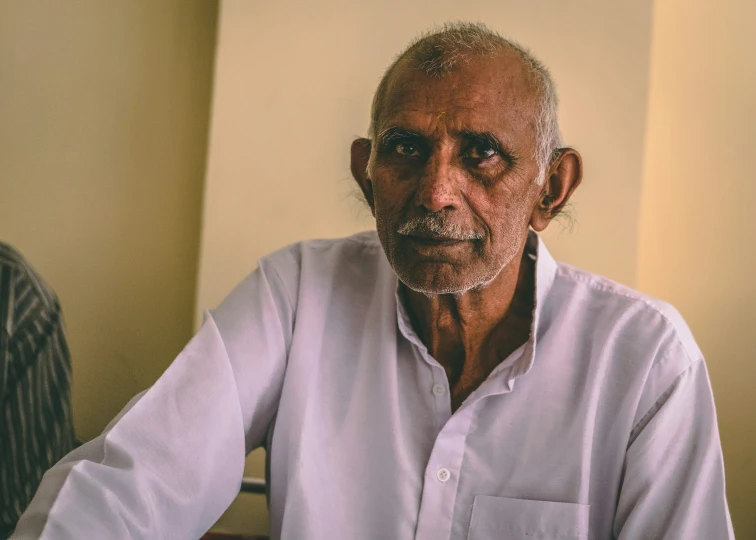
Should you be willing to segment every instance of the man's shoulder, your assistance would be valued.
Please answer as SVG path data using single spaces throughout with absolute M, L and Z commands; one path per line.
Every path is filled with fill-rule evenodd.
M 559 261 L 557 265 L 557 280 L 564 286 L 578 288 L 584 288 L 593 297 L 597 300 L 604 300 L 611 299 L 621 304 L 628 305 L 636 305 L 645 309 L 661 313 L 667 313 L 676 310 L 669 303 L 641 292 L 628 286 L 604 276 Z
M 297 251 L 307 250 L 317 252 L 326 252 L 334 250 L 343 250 L 368 248 L 372 249 L 381 247 L 376 230 L 365 230 L 345 237 L 308 239 L 290 244 L 270 254 L 269 257 L 274 256 L 279 253 L 284 253 L 292 250 Z
M 10 245 L 2 242 L 0 242 L 0 268 L 5 269 L 15 269 L 26 266 L 27 264 L 20 252 Z
M 284 289 L 294 305 L 303 289 L 309 292 L 317 291 L 330 293 L 375 287 L 379 283 L 392 276 L 390 267 L 386 259 L 375 231 L 365 231 L 344 238 L 304 240 L 284 247 L 259 260 L 259 266 L 270 283 L 276 283 Z
M 686 322 L 680 312 L 671 303 L 639 291 L 606 277 L 560 262 L 557 269 L 556 285 L 567 296 L 578 299 L 586 308 L 596 313 L 602 321 L 615 321 L 625 332 L 642 334 L 655 331 L 659 337 L 668 340 L 681 348 L 690 362 L 700 359 L 702 354 Z
M 61 310 L 57 295 L 19 251 L 7 244 L 0 243 L 0 324 L 7 332 L 10 348 L 24 353 L 17 357 L 25 359 L 22 363 L 15 366 L 15 370 L 24 370 L 27 362 L 35 358 L 38 350 L 43 346 L 47 335 L 56 329 L 62 329 L 62 319 Z
M 14 289 L 13 300 L 17 303 L 25 300 L 27 302 L 33 301 L 41 303 L 46 309 L 57 309 L 58 300 L 54 291 L 18 250 L 8 244 L 0 242 L 0 273 L 5 273 L 11 278 L 11 285 Z
M 272 265 L 278 270 L 296 270 L 300 271 L 304 268 L 317 267 L 325 269 L 351 260 L 360 261 L 367 264 L 373 259 L 384 256 L 375 230 L 367 230 L 346 237 L 327 239 L 312 239 L 300 241 L 286 246 L 268 255 L 260 260 L 261 266 Z

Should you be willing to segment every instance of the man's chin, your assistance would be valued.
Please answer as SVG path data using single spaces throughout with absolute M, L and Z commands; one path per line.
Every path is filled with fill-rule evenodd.
M 450 278 L 446 279 L 441 278 L 437 275 L 433 276 L 419 276 L 415 273 L 398 273 L 399 279 L 405 286 L 414 291 L 428 296 L 445 295 L 459 295 L 486 284 L 480 280 L 463 280 Z
M 491 268 L 487 266 L 469 262 L 447 261 L 419 261 L 414 257 L 408 257 L 393 261 L 392 267 L 402 283 L 410 289 L 428 296 L 443 295 L 459 295 L 488 286 L 501 273 L 501 268 Z

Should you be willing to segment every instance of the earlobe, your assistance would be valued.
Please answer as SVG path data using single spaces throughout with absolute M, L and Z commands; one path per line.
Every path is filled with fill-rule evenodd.
M 572 194 L 582 180 L 582 161 L 579 153 L 571 148 L 562 148 L 550 168 L 550 172 L 531 218 L 530 226 L 538 232 L 544 230 L 548 225 L 563 209 L 568 202 Z
M 373 190 L 372 182 L 368 173 L 368 167 L 372 145 L 370 139 L 360 138 L 353 141 L 351 148 L 351 169 L 352 175 L 360 188 L 370 208 L 374 213 Z
M 548 206 L 545 205 L 541 200 L 534 210 L 530 220 L 529 226 L 537 232 L 541 232 L 546 229 L 551 220 L 551 212 Z

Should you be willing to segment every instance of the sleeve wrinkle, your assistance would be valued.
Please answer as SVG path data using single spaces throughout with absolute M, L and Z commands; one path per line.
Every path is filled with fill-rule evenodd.
M 291 311 L 292 317 L 290 335 L 285 331 L 284 326 L 286 317 L 279 306 L 278 302 L 276 302 L 267 279 L 268 275 L 267 270 L 261 264 L 260 269 L 265 279 L 267 292 L 273 301 L 278 315 L 279 326 L 284 340 L 287 359 L 290 349 L 294 326 L 296 319 L 296 313 L 295 304 L 288 289 L 277 268 L 274 262 L 268 259 L 268 264 L 274 277 L 282 291 L 288 305 Z
M 649 423 L 656 413 L 663 407 L 680 383 L 680 379 L 694 367 L 701 359 L 690 363 L 679 373 L 665 390 L 656 400 L 631 430 L 627 446 L 628 450 L 632 445 L 638 436 Z M 652 369 L 665 360 L 670 355 L 669 350 L 660 361 L 655 363 Z M 644 386 L 648 378 L 647 376 Z
M 238 407 L 240 417 L 242 420 L 242 431 L 246 434 L 247 429 L 244 423 L 244 411 L 241 402 L 240 392 L 241 390 L 238 378 L 236 372 L 233 367 L 233 363 L 230 358 L 229 352 L 222 334 L 219 329 L 212 314 L 208 310 L 207 315 L 208 319 L 211 320 L 222 346 L 226 361 L 228 362 L 231 373 L 234 380 L 234 384 L 236 388 L 236 399 L 235 401 Z
M 295 305 L 290 293 L 283 280 L 275 264 L 272 260 L 268 260 L 270 267 L 275 275 L 275 277 L 281 288 L 292 312 L 295 313 Z M 276 308 L 279 314 L 279 319 L 283 321 L 284 315 L 280 311 L 277 304 Z M 267 274 L 266 270 L 261 268 L 264 274 Z

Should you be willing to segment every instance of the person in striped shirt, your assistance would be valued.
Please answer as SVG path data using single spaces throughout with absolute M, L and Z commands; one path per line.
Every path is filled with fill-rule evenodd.
M 0 242 L 0 538 L 7 538 L 13 530 L 19 518 L 32 498 L 45 472 L 76 445 L 71 410 L 71 365 L 60 304 L 54 292 L 16 250 Z

